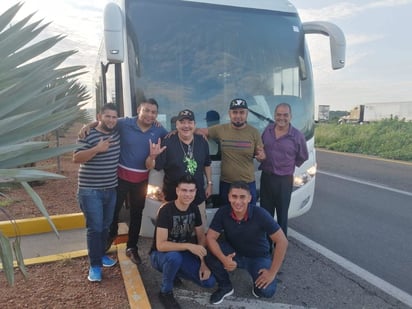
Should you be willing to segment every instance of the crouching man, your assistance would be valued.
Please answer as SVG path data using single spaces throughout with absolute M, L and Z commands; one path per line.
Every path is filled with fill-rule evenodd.
M 176 191 L 177 199 L 161 206 L 158 213 L 153 243 L 150 255 L 151 265 L 163 274 L 162 281 L 160 289 L 159 298 L 165 308 L 181 308 L 174 297 L 172 290 L 174 282 L 178 281 L 182 278 L 192 281 L 200 286 L 210 288 L 215 285 L 215 279 L 203 260 L 207 253 L 205 246 L 206 241 L 199 208 L 193 203 L 196 193 L 196 184 L 195 179 L 191 176 L 184 176 L 178 180 Z
M 276 292 L 276 276 L 284 259 L 288 243 L 284 234 L 272 216 L 263 208 L 250 204 L 251 196 L 248 184 L 244 182 L 233 182 L 230 187 L 228 196 L 230 204 L 219 208 L 213 219 L 206 236 L 209 254 L 206 258 L 206 262 L 215 277 L 218 284 L 218 290 L 211 295 L 210 302 L 217 305 L 221 303 L 225 297 L 232 295 L 234 291 L 228 272 L 240 268 L 247 269 L 253 280 L 252 293 L 256 298 L 261 297 L 271 298 Z M 272 257 L 267 239 L 267 234 L 276 246 Z M 217 239 L 223 232 L 224 240 Z

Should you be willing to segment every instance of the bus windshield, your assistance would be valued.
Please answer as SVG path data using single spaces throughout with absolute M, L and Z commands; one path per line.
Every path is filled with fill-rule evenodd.
M 133 105 L 143 97 L 154 97 L 160 104 L 158 120 L 167 128 L 171 128 L 171 119 L 181 110 L 188 108 L 194 110 L 197 127 L 206 127 L 205 114 L 210 110 L 216 110 L 220 115 L 220 123 L 229 122 L 228 111 L 229 102 L 236 97 L 247 100 L 250 110 L 247 122 L 262 131 L 273 117 L 274 108 L 278 103 L 285 102 L 292 106 L 292 123 L 305 134 L 307 139 L 313 137 L 313 120 L 314 112 L 312 76 L 300 20 L 296 14 L 182 1 L 148 0 L 126 1 L 126 18 L 130 81 Z

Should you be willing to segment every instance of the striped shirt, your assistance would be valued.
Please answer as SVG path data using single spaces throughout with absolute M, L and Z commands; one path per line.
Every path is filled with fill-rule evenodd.
M 79 188 L 85 188 L 104 189 L 115 188 L 117 185 L 117 173 L 120 151 L 120 137 L 117 129 L 107 134 L 100 132 L 95 129 L 91 129 L 90 134 L 83 139 L 79 139 L 77 142 L 83 144 L 74 152 L 90 149 L 96 146 L 101 139 L 111 138 L 111 145 L 107 151 L 96 154 L 93 158 L 88 161 L 81 164 L 79 169 L 78 178 L 78 184 Z

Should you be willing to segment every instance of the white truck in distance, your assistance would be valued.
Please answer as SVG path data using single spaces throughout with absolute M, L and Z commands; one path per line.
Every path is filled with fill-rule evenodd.
M 364 123 L 383 120 L 384 119 L 396 119 L 408 121 L 412 121 L 412 101 L 406 101 L 404 102 L 391 102 L 373 103 L 369 103 L 358 105 L 351 110 L 348 115 L 344 116 L 339 119 L 339 123 Z

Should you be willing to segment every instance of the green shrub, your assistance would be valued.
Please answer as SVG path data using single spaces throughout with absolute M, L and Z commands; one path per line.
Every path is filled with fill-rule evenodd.
M 79 84 L 76 79 L 82 72 L 83 66 L 61 67 L 62 63 L 76 51 L 69 51 L 47 56 L 42 55 L 64 38 L 60 35 L 36 41 L 36 38 L 47 25 L 41 25 L 41 20 L 29 24 L 32 14 L 17 22 L 13 22 L 14 17 L 23 5 L 18 3 L 0 15 L 0 184 L 19 184 L 25 189 L 41 212 L 48 220 L 54 231 L 58 234 L 40 198 L 28 182 L 39 180 L 64 178 L 63 176 L 36 169 L 30 164 L 72 151 L 77 145 L 67 145 L 59 147 L 50 147 L 49 143 L 37 141 L 38 137 L 58 129 L 81 115 L 81 103 L 89 98 L 84 86 Z M 0 259 L 5 276 L 10 284 L 14 284 L 13 255 L 23 274 L 27 275 L 20 247 L 20 240 L 18 236 L 12 240 L 7 237 L 0 230 Z M 0 206 L 0 212 L 12 221 L 5 208 Z M 5 195 L 0 192 L 3 199 Z
M 320 124 L 316 126 L 315 133 L 315 146 L 319 148 L 323 148 L 337 151 L 364 154 L 378 156 L 383 158 L 408 161 L 412 161 L 412 122 L 407 122 L 403 120 L 393 119 L 386 119 L 381 121 L 365 124 Z

